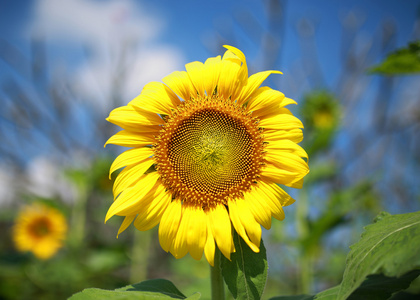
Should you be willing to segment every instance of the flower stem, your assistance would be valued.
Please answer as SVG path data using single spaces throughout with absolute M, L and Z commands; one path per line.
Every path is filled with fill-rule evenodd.
M 298 283 L 298 294 L 310 294 L 313 283 L 313 257 L 311 253 L 308 253 L 302 246 L 298 264 L 300 269 L 300 277 Z M 299 198 L 299 202 L 297 205 L 296 214 L 297 230 L 299 239 L 303 240 L 307 238 L 310 234 L 310 230 L 309 226 L 307 222 L 308 212 L 308 199 L 307 190 L 303 190 Z
M 147 272 L 149 257 L 148 256 L 151 238 L 150 231 L 145 232 L 141 232 L 137 230 L 134 230 L 134 235 L 133 239 L 132 252 L 131 251 L 132 261 L 130 271 L 130 283 L 137 283 L 143 281 L 147 279 Z
M 224 283 L 221 270 L 221 253 L 217 246 L 215 250 L 214 263 L 214 267 L 210 266 L 211 274 L 211 299 L 214 300 L 224 300 L 225 298 L 224 287 Z
M 88 200 L 88 189 L 86 185 L 82 183 L 78 184 L 78 195 L 75 202 L 73 206 L 71 219 L 72 227 L 71 225 L 72 230 L 70 234 L 69 242 L 72 247 L 76 249 L 81 249 L 85 236 L 87 200 Z

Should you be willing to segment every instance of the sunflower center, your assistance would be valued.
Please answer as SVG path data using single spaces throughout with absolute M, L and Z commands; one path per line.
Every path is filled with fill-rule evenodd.
M 197 191 L 214 195 L 218 194 L 241 182 L 249 171 L 251 164 L 252 143 L 251 138 L 244 125 L 227 114 L 216 110 L 208 109 L 204 109 L 196 112 L 180 123 L 168 143 L 168 157 L 171 164 L 181 180 L 187 187 L 195 189 Z
M 40 238 L 45 236 L 49 234 L 51 231 L 50 227 L 51 225 L 49 220 L 45 218 L 40 218 L 36 220 L 35 220 L 31 227 L 30 228 L 31 234 L 36 238 Z
M 263 146 L 261 133 L 254 120 L 239 107 L 229 101 L 224 101 L 217 98 L 205 98 L 183 104 L 167 121 L 155 147 L 155 156 L 157 163 L 157 168 L 161 175 L 163 184 L 184 201 L 206 206 L 222 202 L 226 203 L 228 197 L 237 197 L 250 188 L 252 183 L 256 181 L 262 160 L 262 152 Z

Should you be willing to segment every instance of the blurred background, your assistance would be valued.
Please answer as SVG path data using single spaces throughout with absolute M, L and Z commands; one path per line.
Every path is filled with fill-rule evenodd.
M 103 147 L 106 140 L 120 129 L 104 121 L 112 109 L 126 104 L 140 93 L 145 83 L 158 80 L 175 70 L 184 70 L 184 63 L 224 54 L 223 44 L 234 45 L 245 53 L 251 74 L 269 69 L 281 70 L 283 75 L 272 75 L 266 83 L 299 103 L 290 109 L 301 118 L 305 126 L 303 146 L 309 154 L 310 173 L 301 191 L 288 190 L 298 201 L 285 209 L 286 218 L 283 222 L 275 221 L 271 230 L 262 232 L 268 255 L 269 277 L 264 297 L 317 292 L 340 283 L 349 246 L 358 240 L 363 229 L 382 210 L 395 214 L 417 211 L 420 207 L 420 76 L 420 23 L 420 1 L 297 1 L 275 0 L 208 1 L 66 0 L 0 0 L 0 213 L 0 299 L 64 299 L 87 287 L 112 289 L 152 278 L 168 278 L 187 296 L 199 290 L 209 300 L 209 269 L 205 258 L 198 262 L 189 257 L 177 260 L 159 247 L 156 228 L 148 232 L 136 231 L 133 226 L 116 238 L 122 218 L 114 217 L 104 225 L 105 214 L 113 199 L 108 171 L 113 160 L 123 149 L 113 146 Z M 30 241 L 39 237 L 47 241 L 37 249 Z M 45 247 L 57 249 L 46 254 Z

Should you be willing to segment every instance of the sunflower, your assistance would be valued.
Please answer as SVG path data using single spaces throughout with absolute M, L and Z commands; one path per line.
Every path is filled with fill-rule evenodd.
M 303 103 L 301 107 L 301 114 L 303 119 L 310 130 L 313 129 L 324 132 L 334 130 L 337 126 L 339 122 L 340 108 L 338 102 L 334 96 L 327 91 L 320 90 L 322 91 L 314 91 L 309 94 L 305 95 Z
M 13 239 L 17 250 L 23 252 L 30 251 L 38 258 L 43 260 L 48 259 L 51 257 L 61 248 L 66 237 L 67 229 L 66 220 L 62 213 L 55 209 L 39 203 L 33 203 L 35 204 L 25 206 L 19 213 L 16 219 L 13 229 Z
M 258 252 L 261 239 L 261 225 L 268 230 L 271 226 L 271 218 L 284 219 L 283 207 L 295 202 L 278 184 L 301 189 L 304 176 L 308 173 L 307 154 L 297 143 L 303 139 L 302 130 L 303 124 L 284 106 L 297 103 L 279 91 L 260 86 L 269 75 L 280 71 L 268 71 L 257 73 L 249 77 L 245 56 L 239 49 L 226 45 L 227 50 L 223 56 L 212 57 L 203 62 L 193 62 L 186 65 L 186 71 L 176 71 L 162 79 L 163 83 L 151 82 L 144 87 L 141 93 L 127 105 L 113 110 L 106 120 L 123 128 L 105 143 L 133 148 L 119 155 L 110 167 L 110 174 L 119 169 L 125 167 L 117 176 L 113 187 L 114 201 L 107 213 L 105 221 L 115 215 L 126 216 L 117 234 L 125 230 L 133 221 L 136 228 L 142 231 L 148 230 L 159 224 L 159 240 L 162 248 L 179 259 L 189 253 L 196 260 L 201 259 L 203 253 L 213 267 L 216 245 L 227 259 L 235 250 L 233 240 L 234 229 L 254 252 Z

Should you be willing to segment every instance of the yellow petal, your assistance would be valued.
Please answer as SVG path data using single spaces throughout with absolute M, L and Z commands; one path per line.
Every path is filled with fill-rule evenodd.
M 281 140 L 269 141 L 265 148 L 268 152 L 272 152 L 281 151 L 294 154 L 300 157 L 308 158 L 308 156 L 306 152 L 303 148 L 292 141 L 285 139 L 286 140 Z
M 274 130 L 266 129 L 264 131 L 264 140 L 270 142 L 274 142 L 280 139 L 288 139 L 294 143 L 298 143 L 302 141 L 303 139 L 303 134 L 302 130 L 298 128 L 293 128 L 295 129 L 287 130 Z
M 237 63 L 230 60 L 225 59 L 226 54 L 222 60 L 219 80 L 217 86 L 217 90 L 219 94 L 223 96 L 224 99 L 228 99 L 236 90 L 242 88 L 241 82 L 239 81 L 238 74 L 240 70 L 240 65 Z M 235 98 L 231 100 L 236 100 Z
M 231 224 L 230 220 L 229 215 L 224 205 L 217 205 L 213 208 L 210 208 L 207 213 L 209 220 L 210 226 L 212 230 L 212 233 L 214 237 L 218 247 L 223 254 L 226 258 L 230 259 L 230 254 L 232 251 L 232 237 Z
M 297 102 L 294 100 L 290 98 L 286 97 L 285 96 L 280 104 L 281 107 L 287 106 L 288 105 L 293 104 L 297 105 Z
M 206 217 L 207 227 L 207 239 L 204 250 L 205 256 L 207 260 L 212 267 L 214 267 L 215 244 L 214 238 L 215 237 L 213 237 L 211 225 L 208 217 Z
M 206 216 L 202 208 L 200 207 L 187 206 L 185 212 L 190 215 L 188 224 L 186 224 L 187 232 L 186 236 L 187 240 L 187 244 L 188 250 L 191 256 L 196 260 L 200 260 L 202 256 L 206 242 L 207 238 L 207 227 Z
M 139 126 L 162 125 L 164 122 L 160 116 L 155 113 L 148 112 L 138 108 L 128 105 L 129 106 L 124 106 L 116 108 L 112 111 L 106 120 L 123 128 L 131 129 Z
M 278 168 L 275 166 L 271 164 L 267 164 L 262 168 L 261 177 L 262 179 L 266 178 L 270 181 L 281 184 L 291 187 L 297 188 L 301 188 L 302 186 L 301 181 L 300 183 L 301 178 L 300 174 L 295 172 L 292 172 Z
M 131 187 L 124 190 L 111 205 L 107 213 L 105 220 L 106 221 L 110 218 L 115 214 L 127 216 L 129 215 L 136 214 L 138 210 L 138 206 L 142 206 L 142 201 L 147 194 L 155 187 L 156 182 L 159 178 L 159 174 L 156 173 L 158 172 L 154 172 L 149 174 L 143 175 L 136 184 Z
M 145 135 L 139 134 L 138 133 L 125 130 L 123 130 L 118 132 L 110 138 L 108 140 L 105 144 L 105 146 L 108 144 L 112 144 L 127 147 L 140 147 L 148 145 L 151 145 L 156 142 L 155 138 L 149 135 Z
M 288 197 L 288 199 L 286 199 L 286 197 L 279 196 L 271 186 L 267 183 L 261 180 L 258 184 L 259 188 L 257 192 L 261 199 L 261 201 L 264 201 L 269 207 L 271 211 L 271 215 L 277 219 L 279 220 L 283 220 L 285 216 L 282 207 L 282 203 L 284 203 L 290 199 L 292 198 L 286 193 Z
M 260 119 L 259 123 L 259 127 L 266 128 L 264 129 L 285 130 L 289 130 L 299 128 L 303 128 L 303 125 L 301 121 L 297 118 L 292 115 L 288 114 L 280 114 L 282 115 L 277 115 L 273 117 L 269 118 Z
M 185 100 L 189 100 L 192 97 L 196 97 L 197 93 L 197 91 L 193 85 L 186 71 L 175 71 L 161 80 L 179 96 Z
M 162 248 L 164 250 L 167 252 L 170 250 L 179 227 L 182 215 L 182 205 L 180 200 L 176 199 L 170 203 L 164 213 L 161 219 L 159 226 L 159 241 Z
M 283 74 L 279 71 L 275 71 L 269 70 L 271 71 L 266 71 L 257 73 L 250 76 L 248 80 L 246 85 L 242 88 L 239 95 L 235 95 L 235 98 L 241 106 L 243 104 L 247 101 L 258 91 L 258 89 L 263 82 L 269 75 L 274 73 L 277 74 Z M 277 92 L 281 94 L 283 93 Z M 254 109 L 249 109 L 252 110 Z
M 259 248 L 261 240 L 261 227 L 259 223 L 255 221 L 255 219 L 248 207 L 246 202 L 242 199 L 237 199 L 236 202 L 237 207 L 241 221 L 251 242 Z
M 244 199 L 249 206 L 249 208 L 256 221 L 263 226 L 267 230 L 271 228 L 271 210 L 269 206 L 268 206 L 257 192 L 258 188 L 256 188 L 249 192 L 245 193 L 244 194 Z
M 252 112 L 252 116 L 261 120 L 262 119 L 270 118 L 274 117 L 278 115 L 285 114 L 294 115 L 286 108 L 282 107 L 279 105 L 273 105 L 275 106 L 270 106 L 264 107 L 260 109 L 256 110 Z
M 242 206 L 239 207 L 237 204 L 238 201 L 244 201 L 240 199 L 241 200 L 232 200 L 228 201 L 229 213 L 230 218 L 234 227 L 236 231 L 254 252 L 259 252 L 259 247 L 252 241 L 250 239 L 246 230 L 245 225 L 247 224 L 243 224 L 243 218 L 249 218 L 244 223 L 252 223 L 251 227 L 255 227 L 255 222 L 259 227 L 259 225 L 249 211 L 245 216 L 240 216 L 244 211 Z M 255 239 L 255 234 L 252 239 Z M 255 232 L 251 230 L 254 234 Z M 259 246 L 260 241 L 258 241 Z
M 157 114 L 162 114 L 167 115 L 171 114 L 172 110 L 176 108 L 181 102 L 175 93 L 168 87 L 164 84 L 160 82 L 151 82 L 146 84 L 141 93 L 141 94 L 131 101 L 129 104 L 130 105 L 139 109 L 148 111 L 149 112 Z
M 115 171 L 123 167 L 132 165 L 152 156 L 154 153 L 152 149 L 150 148 L 143 147 L 141 148 L 137 148 L 128 150 L 124 152 L 117 157 L 112 164 L 110 168 L 109 174 L 109 178 L 111 178 L 111 174 Z
M 247 111 L 253 111 L 252 115 L 255 117 L 262 118 L 262 117 L 267 118 L 271 116 L 281 114 L 287 112 L 283 109 L 285 105 L 293 104 L 297 104 L 294 100 L 284 97 L 284 94 L 279 91 L 272 89 L 268 87 L 261 87 L 253 94 L 246 107 Z
M 222 62 L 227 61 L 233 62 L 234 63 L 240 67 L 242 65 L 242 61 L 235 53 L 228 49 L 224 54 L 222 58 Z
M 205 70 L 203 74 L 204 78 L 204 85 L 206 92 L 208 96 L 212 96 L 218 83 L 220 74 L 221 66 L 221 58 L 222 57 L 218 56 L 216 57 L 208 58 L 205 63 L 204 66 L 205 66 Z
M 299 180 L 295 182 L 294 182 L 288 186 L 295 188 L 301 189 L 303 185 L 303 178 Z
M 126 216 L 123 221 L 123 222 L 120 227 L 117 234 L 117 239 L 119 235 L 120 234 L 127 229 L 130 224 L 132 223 L 136 216 L 137 215 L 132 215 L 130 216 Z
M 282 206 L 287 206 L 295 202 L 295 200 L 286 192 L 279 186 L 277 184 L 270 182 L 264 181 L 262 185 L 268 188 L 266 189 L 270 189 L 277 197 L 277 198 Z
M 246 60 L 246 58 L 242 51 L 232 46 L 226 45 L 224 45 L 224 47 L 237 56 L 242 63 L 241 69 L 239 74 L 238 75 L 239 81 L 244 82 L 244 85 L 248 79 L 248 70 Z
M 200 95 L 203 97 L 205 96 L 205 68 L 203 63 L 199 62 L 195 61 L 197 62 L 192 62 L 185 65 L 186 69 L 187 72 L 190 79 L 198 93 Z
M 146 231 L 154 227 L 159 223 L 161 219 L 163 214 L 170 203 L 172 198 L 171 193 L 165 191 L 164 187 L 161 184 L 157 189 L 153 196 L 151 194 L 151 201 L 146 205 L 140 208 L 138 215 L 134 223 L 134 225 L 138 230 L 142 231 Z
M 249 101 L 246 107 L 247 111 L 253 111 L 261 109 L 266 107 L 269 108 L 277 106 L 281 107 L 280 106 L 280 105 L 285 97 L 284 94 L 279 91 L 271 89 L 272 88 L 266 87 L 262 87 L 257 90 L 253 96 Z
M 186 205 L 182 205 L 182 215 L 180 223 L 170 250 L 174 257 L 178 259 L 184 257 L 188 252 L 188 248 L 187 241 L 188 231 L 190 228 L 190 220 L 192 216 L 192 215 L 187 209 Z
M 299 179 L 308 174 L 309 168 L 307 162 L 299 156 L 295 154 L 276 150 L 278 151 L 267 151 L 265 154 L 265 158 L 268 163 L 272 164 L 278 168 L 294 173 L 298 174 Z
M 138 162 L 136 165 L 132 165 L 122 170 L 118 175 L 114 183 L 113 188 L 114 199 L 125 189 L 131 186 L 138 181 L 141 176 L 153 165 L 154 161 L 152 158 L 147 158 L 142 161 Z

